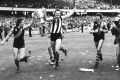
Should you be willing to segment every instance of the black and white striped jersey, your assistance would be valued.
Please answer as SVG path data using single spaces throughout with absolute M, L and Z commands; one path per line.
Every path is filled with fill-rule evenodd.
M 62 33 L 62 17 L 58 18 L 55 18 L 53 17 L 52 25 L 50 31 L 52 33 Z

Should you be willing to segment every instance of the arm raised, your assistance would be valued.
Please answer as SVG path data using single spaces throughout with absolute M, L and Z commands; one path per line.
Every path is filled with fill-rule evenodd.
M 9 33 L 6 37 L 1 43 L 3 45 L 11 36 L 14 30 L 14 28 L 12 28 Z
M 74 13 L 76 9 L 76 7 L 71 11 L 69 11 L 71 12 L 66 15 L 61 17 L 64 18 L 62 19 L 69 17 L 74 14 Z

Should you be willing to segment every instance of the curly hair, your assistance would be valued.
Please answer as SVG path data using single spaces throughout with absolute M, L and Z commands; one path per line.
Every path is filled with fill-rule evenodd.
M 103 17 L 104 16 L 100 13 L 98 13 L 95 15 L 100 17 L 101 20 Z
M 16 22 L 16 27 L 23 21 L 21 20 L 25 20 L 22 18 L 18 18 Z

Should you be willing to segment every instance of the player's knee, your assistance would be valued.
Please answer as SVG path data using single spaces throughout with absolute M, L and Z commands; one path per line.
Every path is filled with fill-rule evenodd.
M 15 60 L 19 58 L 18 57 L 17 55 L 14 55 L 14 58 Z
M 57 47 L 55 50 L 55 52 L 58 52 L 60 48 Z
M 60 45 L 57 45 L 55 48 L 56 51 L 59 51 L 61 49 Z
M 20 53 L 20 58 L 23 58 L 25 55 L 24 51 L 23 53 Z

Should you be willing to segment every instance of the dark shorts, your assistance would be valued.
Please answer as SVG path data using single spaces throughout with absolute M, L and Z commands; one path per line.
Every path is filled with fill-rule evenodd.
M 56 41 L 57 39 L 61 39 L 62 41 L 62 34 L 60 33 L 52 33 L 51 36 L 51 41 Z
M 24 41 L 14 41 L 13 43 L 13 47 L 16 48 L 20 49 L 21 48 L 25 48 L 25 44 Z
M 100 40 L 104 40 L 106 38 L 103 36 L 94 36 L 94 41 L 98 43 Z
M 120 43 L 120 38 L 119 37 L 115 37 L 114 44 L 116 44 Z

